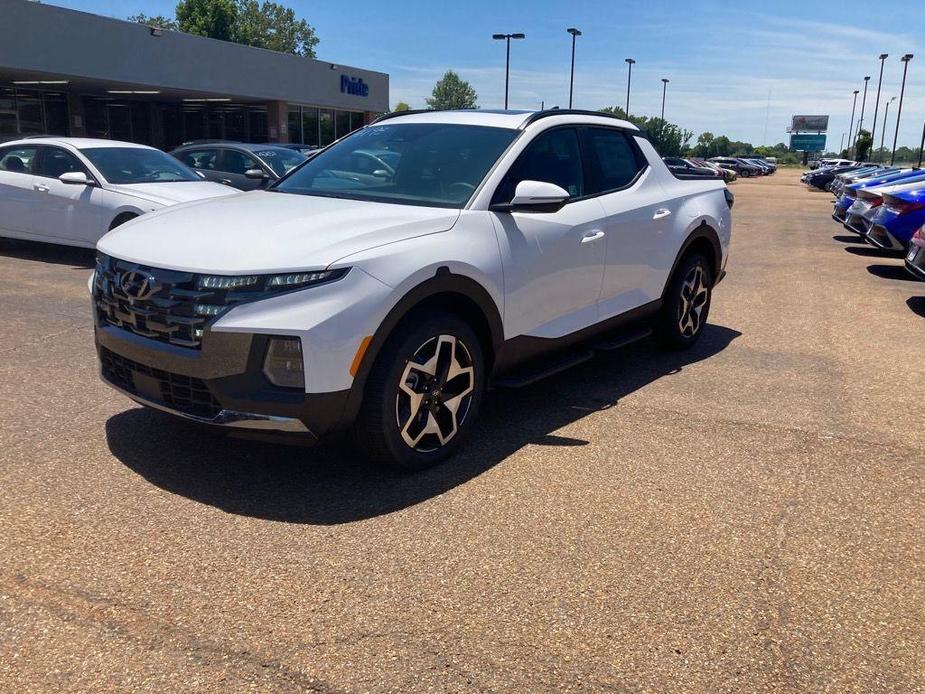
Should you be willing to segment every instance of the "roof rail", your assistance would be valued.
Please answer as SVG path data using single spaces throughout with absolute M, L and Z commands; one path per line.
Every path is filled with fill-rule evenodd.
M 401 116 L 433 112 L 439 111 L 435 109 L 408 109 L 401 111 L 394 111 L 380 115 L 372 122 L 375 123 Z
M 524 127 L 543 118 L 560 115 L 571 115 L 594 116 L 609 118 L 624 121 L 625 119 L 620 118 L 614 114 L 606 112 L 577 109 L 565 109 L 553 108 L 535 112 L 528 117 L 524 123 Z

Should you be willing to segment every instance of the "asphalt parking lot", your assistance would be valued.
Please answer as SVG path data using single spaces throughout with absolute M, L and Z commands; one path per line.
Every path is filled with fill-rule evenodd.
M 86 284 L 91 253 L 0 239 L 0 690 L 394 691 L 398 690 L 817 691 L 922 691 L 925 687 L 925 431 L 921 421 L 925 316 L 925 285 L 906 275 L 900 259 L 861 245 L 829 218 L 831 195 L 804 190 L 794 170 L 738 183 L 729 275 L 716 291 L 709 329 L 693 352 L 668 355 L 647 342 L 588 363 L 528 389 L 492 393 L 474 441 L 455 461 L 422 474 L 406 477 L 363 465 L 341 444 L 306 450 L 225 439 L 137 406 L 104 386 L 97 378 Z

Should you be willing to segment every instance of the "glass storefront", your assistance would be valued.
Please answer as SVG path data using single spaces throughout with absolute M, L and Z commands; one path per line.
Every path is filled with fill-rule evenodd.
M 290 142 L 299 144 L 325 146 L 337 139 L 364 125 L 365 117 L 363 112 L 340 111 L 306 106 L 290 105 L 288 113 L 288 133 Z
M 46 92 L 4 87 L 0 87 L 0 141 L 12 139 L 21 135 L 37 135 L 41 134 L 68 135 L 67 108 L 65 95 L 59 92 Z

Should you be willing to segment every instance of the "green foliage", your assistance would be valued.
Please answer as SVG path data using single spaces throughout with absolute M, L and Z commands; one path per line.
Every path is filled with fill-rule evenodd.
M 186 33 L 227 41 L 232 41 L 235 33 L 235 25 L 237 18 L 237 7 L 234 0 L 180 0 L 176 7 L 176 18 L 179 29 Z
M 662 156 L 679 156 L 686 147 L 693 135 L 691 131 L 682 129 L 676 125 L 658 117 L 650 118 L 628 114 L 620 106 L 611 106 L 600 109 L 600 112 L 611 114 L 617 117 L 631 122 L 647 132 L 648 138 L 658 153 Z
M 315 47 L 319 41 L 312 26 L 303 19 L 297 19 L 294 10 L 268 0 L 237 0 L 237 18 L 234 29 L 234 40 L 239 43 L 275 51 L 315 58 Z
M 134 22 L 167 30 L 180 30 L 176 20 L 159 15 L 155 16 L 148 16 L 140 12 L 139 14 L 128 17 L 128 21 Z
M 394 107 L 393 112 L 399 112 L 411 110 L 410 105 L 404 102 L 400 102 Z
M 253 46 L 270 50 L 315 58 L 315 48 L 319 42 L 314 28 L 303 19 L 298 19 L 292 9 L 268 0 L 179 0 L 176 9 L 176 19 L 161 17 L 148 17 L 142 14 L 131 16 L 129 20 L 191 34 Z
M 463 109 L 477 108 L 477 95 L 474 89 L 468 82 L 461 79 L 455 71 L 448 70 L 442 78 L 436 83 L 432 93 L 432 97 L 426 99 L 427 107 L 434 110 Z
M 873 139 L 871 134 L 868 130 L 861 129 L 858 135 L 856 146 L 856 159 L 862 161 L 867 160 L 873 145 Z

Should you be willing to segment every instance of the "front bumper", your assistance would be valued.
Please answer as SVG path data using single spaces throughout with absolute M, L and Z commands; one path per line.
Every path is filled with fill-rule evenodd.
M 849 213 L 844 222 L 845 228 L 863 237 L 867 234 L 869 223 L 864 217 L 858 214 L 853 214 Z
M 300 389 L 282 388 L 270 384 L 263 375 L 262 366 L 269 337 L 257 334 L 204 332 L 201 350 L 191 350 L 142 337 L 110 325 L 96 325 L 95 335 L 101 376 L 105 383 L 139 403 L 191 421 L 237 431 L 267 434 L 299 435 L 310 440 L 315 440 L 340 428 L 349 390 L 326 393 L 307 394 Z
M 908 252 L 905 257 L 905 266 L 908 271 L 919 279 L 925 280 L 925 247 L 921 247 L 913 243 L 910 247 Z
M 870 224 L 865 236 L 866 240 L 872 245 L 879 248 L 888 250 L 905 251 L 905 245 L 895 238 L 883 225 L 875 224 Z

